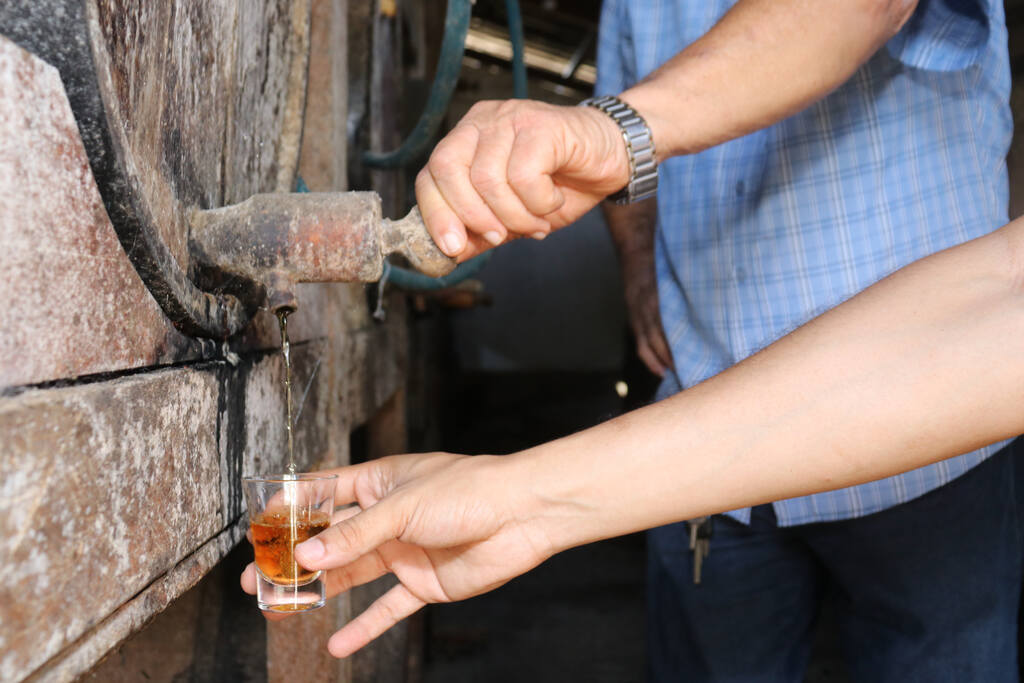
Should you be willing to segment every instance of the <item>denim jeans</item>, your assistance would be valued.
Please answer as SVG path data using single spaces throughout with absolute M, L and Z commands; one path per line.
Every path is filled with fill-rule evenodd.
M 830 590 L 835 596 L 839 637 L 849 678 L 860 683 L 997 683 L 1017 680 L 1017 630 L 1021 575 L 1021 550 L 1014 478 L 1014 451 L 1024 451 L 1022 437 L 954 481 L 919 498 L 869 516 L 837 522 L 778 528 L 771 506 L 754 507 L 750 526 L 717 515 L 700 585 L 694 586 L 686 523 L 674 524 L 648 532 L 648 678 L 657 683 L 743 682 L 799 683 L 804 679 L 821 598 Z

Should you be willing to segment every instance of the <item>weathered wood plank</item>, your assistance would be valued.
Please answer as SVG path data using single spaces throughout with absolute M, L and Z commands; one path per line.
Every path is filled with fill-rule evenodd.
M 0 586 L 0 680 L 18 680 L 68 645 L 223 528 L 221 496 L 216 484 L 220 469 L 214 425 L 217 421 L 217 381 L 211 374 L 182 368 L 112 381 L 31 393 L 0 401 L 0 433 L 5 434 L 5 446 L 0 453 L 0 506 L 0 562 L 5 580 Z
M 0 242 L 5 246 L 0 252 L 0 301 L 0 388 L 104 372 L 162 364 L 201 355 L 201 344 L 178 333 L 168 322 L 134 270 L 117 239 L 96 189 L 81 141 L 56 70 L 0 36 Z
M 240 201 L 257 192 L 290 191 L 298 157 L 308 42 L 308 0 L 262 0 L 258 3 L 220 0 L 198 3 L 179 0 L 156 3 L 133 0 L 89 0 L 89 17 L 97 23 L 93 35 L 98 68 L 110 77 L 100 80 L 111 123 L 150 207 L 158 233 L 183 268 L 188 267 L 186 208 L 209 208 Z
M 311 7 L 311 31 L 306 103 L 299 173 L 313 191 L 343 190 L 347 188 L 347 158 L 348 72 L 347 9 L 345 0 L 313 0 Z
M 72 646 L 49 661 L 26 680 L 35 683 L 64 683 L 75 680 L 103 657 L 112 647 L 140 629 L 156 614 L 163 611 L 174 600 L 192 587 L 238 543 L 245 533 L 245 525 L 241 523 L 229 527 L 207 542 L 110 615 L 98 623 Z
M 0 570 L 7 580 L 0 587 L 0 680 L 19 680 L 39 668 L 55 681 L 80 673 L 194 583 L 220 557 L 213 553 L 184 578 L 177 564 L 243 517 L 241 475 L 283 470 L 286 462 L 281 356 L 277 353 L 256 352 L 241 356 L 236 366 L 219 361 L 61 388 L 30 391 L 0 400 L 0 432 L 6 438 L 0 461 Z M 402 382 L 399 348 L 405 328 L 399 316 L 389 323 L 354 332 L 344 339 L 304 341 L 293 346 L 296 412 L 296 459 L 304 470 L 348 461 L 347 426 L 366 419 Z M 337 624 L 348 608 L 343 600 L 325 619 Z M 227 542 L 217 546 L 222 556 L 231 546 Z M 157 596 L 138 603 L 135 595 Z
M 289 683 L 293 681 L 340 681 L 347 664 L 333 658 L 326 649 L 327 640 L 343 623 L 342 615 L 348 612 L 347 596 L 331 600 L 323 607 L 311 613 L 295 616 L 285 620 L 267 623 L 267 683 Z
M 121 247 L 104 210 L 58 75 L 54 69 L 0 36 L 0 240 L 5 248 L 0 253 L 0 299 L 6 303 L 0 310 L 0 389 L 81 376 L 171 363 L 213 355 L 217 350 L 213 342 L 190 339 L 174 329 L 141 281 Z M 365 306 L 360 299 L 363 286 L 333 285 L 299 285 L 300 311 L 293 315 L 291 331 L 295 341 L 327 336 L 333 322 L 323 311 L 331 307 L 349 324 L 366 324 Z M 274 317 L 261 313 L 235 347 L 273 349 L 279 342 Z M 341 291 L 342 304 L 328 302 L 332 291 Z
M 260 191 L 289 191 L 298 162 L 309 35 L 309 0 L 264 0 L 238 3 L 237 50 L 231 106 L 237 114 L 233 117 L 225 162 L 225 204 L 239 202 Z
M 375 640 L 372 646 L 355 653 L 352 658 L 353 681 L 406 681 L 409 667 L 410 622 L 420 617 L 413 617 L 390 629 Z M 367 459 L 374 459 L 401 452 L 406 449 L 406 398 L 403 390 L 397 390 L 387 401 L 376 404 L 376 409 L 366 422 L 367 438 Z M 359 614 L 398 582 L 394 576 L 386 576 L 352 590 L 349 597 L 353 614 Z

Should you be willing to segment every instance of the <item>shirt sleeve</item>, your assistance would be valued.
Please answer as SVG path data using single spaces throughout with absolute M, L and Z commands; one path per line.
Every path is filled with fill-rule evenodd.
M 955 71 L 965 69 L 977 63 L 989 40 L 992 22 L 1000 20 L 1002 9 L 995 4 L 996 0 L 921 0 L 912 16 L 903 27 L 886 45 L 891 55 L 909 67 L 935 71 Z
M 595 95 L 617 95 L 637 82 L 635 63 L 631 48 L 632 38 L 626 4 L 631 0 L 603 0 L 598 33 L 597 58 L 597 73 L 595 87 Z

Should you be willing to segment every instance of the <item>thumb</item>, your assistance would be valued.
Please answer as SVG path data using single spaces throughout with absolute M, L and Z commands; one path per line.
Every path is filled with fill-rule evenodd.
M 296 546 L 295 551 L 296 560 L 304 567 L 311 570 L 326 569 L 343 566 L 372 551 L 383 544 L 398 537 L 404 528 L 404 518 L 397 513 L 396 506 L 382 500 L 356 515 L 341 521 L 314 537 Z

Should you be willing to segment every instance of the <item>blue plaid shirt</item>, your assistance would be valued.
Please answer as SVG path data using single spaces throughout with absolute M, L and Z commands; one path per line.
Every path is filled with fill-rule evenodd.
M 1007 38 L 1001 0 L 922 0 L 908 24 L 836 91 L 806 110 L 768 128 L 697 154 L 670 159 L 661 166 L 656 260 L 662 321 L 676 363 L 659 390 L 659 399 L 711 377 L 901 267 L 934 252 L 990 232 L 1007 222 L 1008 188 L 1005 160 L 1012 132 Z M 618 94 L 707 32 L 734 3 L 730 0 L 605 0 L 600 30 L 597 94 Z M 773 507 L 782 526 L 863 516 L 915 498 L 956 478 L 996 451 L 996 445 L 870 484 L 777 502 Z M 740 521 L 749 522 L 749 508 L 728 513 Z

